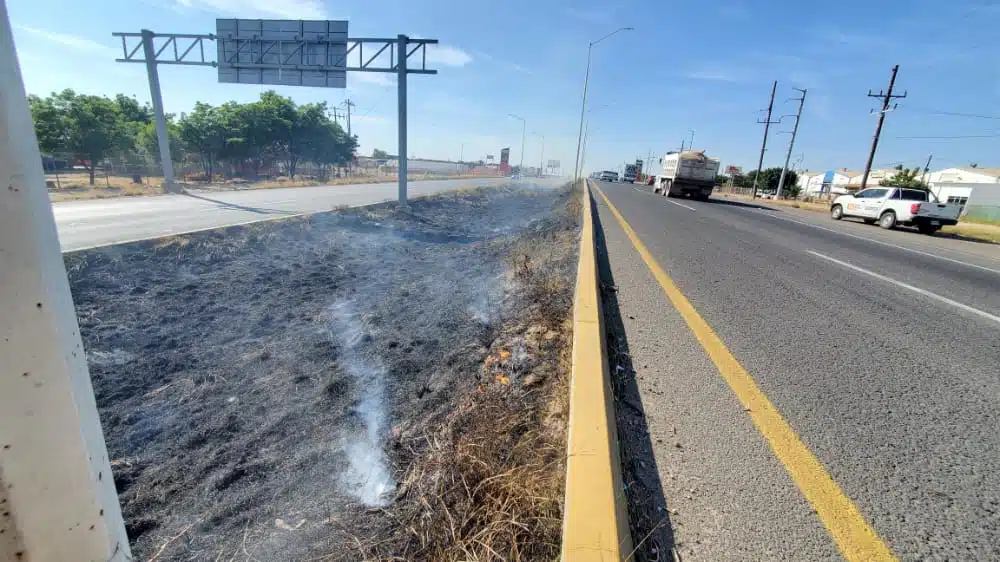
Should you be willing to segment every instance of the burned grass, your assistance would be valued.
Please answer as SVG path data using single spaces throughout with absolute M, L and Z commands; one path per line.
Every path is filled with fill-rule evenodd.
M 77 252 L 65 257 L 128 532 L 137 558 L 163 560 L 216 559 L 296 560 L 317 559 L 552 559 L 558 554 L 570 302 L 575 261 L 578 211 L 567 189 L 492 189 L 425 199 L 404 213 L 391 204 Z

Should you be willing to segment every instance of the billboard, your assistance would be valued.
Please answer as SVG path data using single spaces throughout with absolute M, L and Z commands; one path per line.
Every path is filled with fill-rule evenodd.
M 510 148 L 503 148 L 501 151 L 500 163 L 503 164 L 509 164 L 509 162 Z
M 548 168 L 550 168 L 555 169 L 560 168 L 560 160 L 550 159 L 547 163 Z
M 346 84 L 348 21 L 303 20 L 216 19 L 218 79 L 222 83 L 233 83 L 345 88 Z
M 726 167 L 726 175 L 732 176 L 735 175 L 742 175 L 743 170 L 741 166 L 730 165 Z

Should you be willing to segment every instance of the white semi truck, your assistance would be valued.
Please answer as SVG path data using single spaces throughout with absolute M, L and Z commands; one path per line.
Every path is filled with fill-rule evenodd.
M 661 174 L 655 177 L 654 186 L 654 192 L 672 197 L 687 195 L 697 199 L 705 200 L 709 198 L 714 187 L 720 164 L 719 159 L 706 156 L 703 151 L 684 150 L 686 151 L 667 153 L 661 160 L 663 168 Z

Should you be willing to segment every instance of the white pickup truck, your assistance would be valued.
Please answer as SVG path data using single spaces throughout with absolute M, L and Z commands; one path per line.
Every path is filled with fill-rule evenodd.
M 943 226 L 957 224 L 961 209 L 960 205 L 939 203 L 929 191 L 917 189 L 886 187 L 872 187 L 853 194 L 842 195 L 834 200 L 830 209 L 831 216 L 835 221 L 847 217 L 860 217 L 868 224 L 878 223 L 883 229 L 892 229 L 897 225 L 916 226 L 920 232 L 928 235 L 933 234 Z

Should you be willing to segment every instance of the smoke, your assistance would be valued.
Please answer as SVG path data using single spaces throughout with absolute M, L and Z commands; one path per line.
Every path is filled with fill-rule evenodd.
M 389 470 L 388 463 L 382 445 L 386 431 L 385 381 L 387 369 L 377 356 L 371 357 L 365 353 L 366 343 L 372 340 L 372 334 L 366 329 L 349 301 L 342 301 L 330 307 L 331 319 L 331 334 L 343 347 L 339 360 L 345 373 L 354 379 L 361 394 L 361 399 L 355 410 L 362 422 L 363 430 L 343 440 L 341 446 L 348 458 L 348 467 L 340 476 L 340 483 L 347 492 L 369 506 L 383 506 L 389 503 L 396 484 Z

